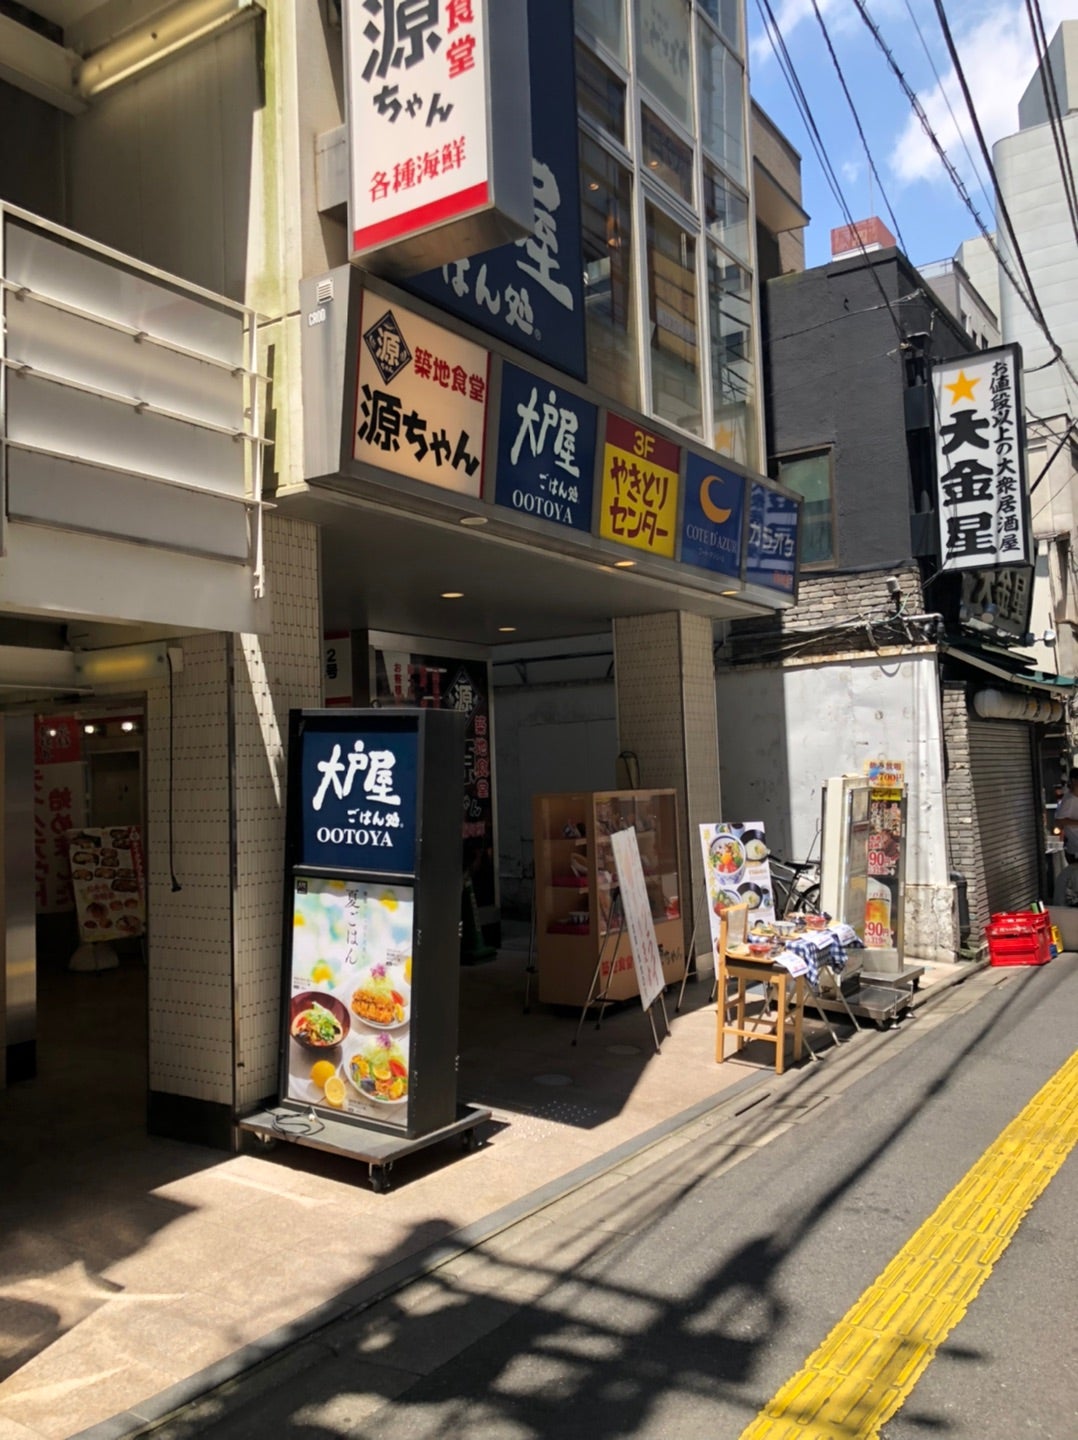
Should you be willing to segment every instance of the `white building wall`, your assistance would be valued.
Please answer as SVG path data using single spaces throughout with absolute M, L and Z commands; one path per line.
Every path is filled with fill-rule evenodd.
M 773 851 L 786 858 L 818 858 L 822 786 L 826 778 L 845 773 L 863 773 L 867 759 L 884 757 L 904 763 L 908 790 L 909 843 L 906 873 L 906 953 L 914 958 L 954 957 L 953 907 L 943 795 L 943 744 L 936 656 L 934 652 L 889 656 L 886 661 L 853 658 L 781 668 L 745 667 L 719 669 L 716 680 L 723 819 L 763 819 Z

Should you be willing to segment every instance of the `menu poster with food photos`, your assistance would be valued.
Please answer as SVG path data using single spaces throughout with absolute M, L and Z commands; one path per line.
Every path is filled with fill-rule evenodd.
M 141 936 L 144 932 L 146 916 L 144 872 L 140 832 L 137 826 L 97 828 L 83 827 L 66 832 L 76 914 L 82 943 L 104 942 Z
M 286 1099 L 329 1112 L 403 1129 L 407 1127 L 412 1059 L 411 1028 L 414 891 L 410 885 L 317 877 L 296 877 L 293 882 L 293 924 L 289 997 Z
M 747 904 L 749 925 L 757 921 L 774 922 L 775 916 L 768 846 L 763 821 L 701 824 L 699 830 L 704 870 L 707 884 L 709 925 L 716 954 L 720 938 L 721 914 L 730 906 Z

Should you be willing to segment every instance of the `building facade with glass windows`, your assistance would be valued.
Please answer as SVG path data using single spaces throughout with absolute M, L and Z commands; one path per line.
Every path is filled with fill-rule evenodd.
M 776 163 L 752 163 L 743 4 L 730 0 L 528 0 L 535 218 L 521 240 L 394 283 L 349 265 L 348 163 L 364 132 L 349 123 L 345 50 L 350 30 L 425 24 L 424 41 L 450 20 L 447 5 L 329 0 L 297 5 L 224 4 L 208 33 L 200 4 L 172 4 L 167 54 L 155 41 L 162 0 L 76 6 L 30 0 L 14 19 L 0 105 L 8 133 L 28 137 L 0 156 L 4 232 L 6 445 L 38 466 L 51 488 L 29 486 L 8 463 L 0 602 L 2 683 L 27 723 L 66 734 L 137 716 L 136 817 L 145 844 L 148 1116 L 155 1131 L 231 1144 L 236 1119 L 274 1094 L 278 1065 L 285 741 L 289 709 L 323 704 L 466 703 L 472 720 L 462 846 L 485 930 L 495 937 L 504 900 L 527 901 L 533 793 L 611 787 L 620 777 L 678 794 L 684 941 L 707 930 L 695 825 L 722 816 L 713 652 L 719 625 L 788 608 L 796 595 L 799 500 L 764 473 L 757 279 L 807 219 Z M 9 930 L 22 894 L 54 961 L 77 943 L 74 911 L 40 907 L 41 887 L 9 876 Z M 35 1000 L 25 986 L 6 1033 L 33 1069 Z M 14 323 L 29 302 L 53 319 L 44 349 Z M 389 85 L 405 81 L 404 46 L 383 52 Z M 19 411 L 40 384 L 52 405 Z M 101 822 L 102 788 L 79 824 Z M 405 362 L 390 374 L 387 336 Z

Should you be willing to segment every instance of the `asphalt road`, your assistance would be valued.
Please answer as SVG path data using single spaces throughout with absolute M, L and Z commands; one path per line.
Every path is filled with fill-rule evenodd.
M 742 1114 L 709 1116 L 367 1311 L 335 1324 L 270 1364 L 198 1403 L 152 1433 L 169 1440 L 205 1435 L 213 1440 L 333 1440 L 615 1440 L 735 1440 L 1006 1126 L 1074 1051 L 1078 1012 L 1078 961 L 1065 957 L 1040 970 L 983 971 L 892 1033 L 868 1033 L 767 1090 L 766 1097 Z M 1078 1170 L 1073 1152 L 1025 1219 L 978 1295 L 883 1434 L 884 1440 L 1014 1440 L 1078 1440 Z M 835 1430 L 835 1440 L 854 1440 L 855 1431 Z

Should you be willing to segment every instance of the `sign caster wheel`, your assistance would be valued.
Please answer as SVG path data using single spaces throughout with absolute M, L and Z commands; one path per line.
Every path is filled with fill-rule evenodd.
M 478 1130 L 474 1128 L 463 1133 L 461 1141 L 462 1147 L 465 1153 L 473 1153 L 483 1148 L 486 1143 L 484 1139 L 478 1132 Z
M 391 1187 L 390 1174 L 391 1164 L 381 1165 L 371 1164 L 369 1172 L 369 1177 L 372 1190 L 377 1194 L 385 1194 Z

